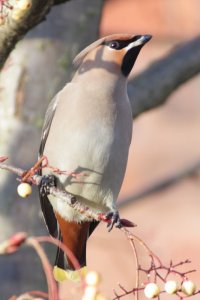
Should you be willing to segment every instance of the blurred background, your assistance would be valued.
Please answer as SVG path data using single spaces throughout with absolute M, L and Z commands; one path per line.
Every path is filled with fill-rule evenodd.
M 0 154 L 9 156 L 12 163 L 27 169 L 36 160 L 42 121 L 45 109 L 51 97 L 72 75 L 71 59 L 79 49 L 96 39 L 98 32 L 100 36 L 122 32 L 137 34 L 153 34 L 153 39 L 143 49 L 137 61 L 131 77 L 143 72 L 152 62 L 166 55 L 177 45 L 192 39 L 200 33 L 199 0 L 110 0 L 93 2 L 77 0 L 53 8 L 46 21 L 29 33 L 25 40 L 20 43 L 10 57 L 10 66 L 1 74 L 0 83 L 4 88 L 1 92 L 1 119 Z M 198 169 L 194 172 L 188 172 L 187 176 L 164 188 L 158 188 L 161 183 L 185 172 L 190 167 L 199 165 L 200 157 L 200 76 L 196 76 L 176 90 L 164 105 L 141 115 L 134 120 L 133 136 L 126 175 L 119 198 L 120 216 L 137 224 L 134 233 L 144 240 L 166 265 L 172 259 L 175 263 L 191 258 L 192 264 L 184 268 L 198 270 L 190 275 L 200 289 L 200 217 L 200 179 Z M 108 234 L 105 224 L 100 224 L 88 244 L 88 268 L 102 273 L 101 289 L 109 299 L 114 298 L 112 289 L 117 287 L 118 282 L 128 289 L 133 288 L 135 281 L 135 269 L 134 258 L 129 244 L 122 232 L 116 229 Z M 0 228 L 2 239 L 17 230 L 27 231 L 34 235 L 46 232 L 37 201 L 37 192 L 28 200 L 19 199 L 16 193 L 16 178 L 0 171 L 1 179 L 1 209 Z M 43 275 L 38 261 L 33 252 L 30 259 L 30 249 L 26 249 L 12 257 L 0 258 L 0 290 L 5 296 L 39 287 Z M 62 299 L 77 299 L 76 291 L 70 283 L 62 283 L 60 293 Z M 148 264 L 149 257 L 138 247 L 140 264 Z M 152 187 L 157 187 L 155 192 L 142 197 L 136 196 Z M 28 272 L 27 267 L 32 269 L 35 265 L 35 272 Z M 124 299 L 133 299 L 132 295 Z M 21 258 L 23 254 L 23 269 Z

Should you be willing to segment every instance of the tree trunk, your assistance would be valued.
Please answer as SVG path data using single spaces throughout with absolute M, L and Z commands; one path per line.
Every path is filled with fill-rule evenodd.
M 103 0 L 76 0 L 54 7 L 45 22 L 41 24 L 27 35 L 26 39 L 20 42 L 12 53 L 0 76 L 0 156 L 9 155 L 9 163 L 27 169 L 36 161 L 40 140 L 40 136 L 43 119 L 48 103 L 56 92 L 70 79 L 72 70 L 71 61 L 78 51 L 97 38 L 99 22 Z M 4 171 L 0 170 L 1 179 L 0 184 L 0 217 L 1 241 L 17 231 L 26 231 L 31 235 L 47 234 L 39 206 L 37 190 L 35 188 L 31 197 L 26 200 L 20 199 L 16 192 L 18 183 L 15 177 Z M 12 256 L 0 257 L 0 295 L 5 299 L 14 294 L 18 294 L 28 290 L 44 288 L 44 276 L 38 259 L 33 251 L 29 249 L 24 249 Z

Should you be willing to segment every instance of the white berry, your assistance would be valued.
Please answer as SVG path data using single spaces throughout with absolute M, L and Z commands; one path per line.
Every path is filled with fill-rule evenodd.
M 144 291 L 145 296 L 150 299 L 153 298 L 157 297 L 159 295 L 160 291 L 160 289 L 156 283 L 148 283 L 145 288 Z
M 23 182 L 17 187 L 17 191 L 19 195 L 20 196 L 24 198 L 28 197 L 32 192 L 32 188 L 30 184 L 28 183 Z
M 176 293 L 179 289 L 179 285 L 177 281 L 170 280 L 166 282 L 165 285 L 165 290 L 168 294 L 172 294 Z
M 188 296 L 190 296 L 194 294 L 196 290 L 196 285 L 191 281 L 189 280 L 187 280 L 182 283 L 182 288 L 181 288 L 183 293 L 184 293 Z
M 93 271 L 91 271 L 87 273 L 85 280 L 87 285 L 92 286 L 97 286 L 100 282 L 100 276 L 97 272 Z
M 83 294 L 82 300 L 94 300 L 97 293 L 97 290 L 95 286 L 86 286 L 84 292 L 84 296 Z

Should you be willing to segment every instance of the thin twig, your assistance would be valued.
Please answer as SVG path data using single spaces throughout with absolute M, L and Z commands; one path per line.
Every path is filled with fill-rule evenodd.
M 0 169 L 5 169 L 3 170 L 9 171 L 13 173 L 19 175 L 17 176 L 22 176 L 24 172 L 25 171 L 19 168 L 14 167 L 10 165 L 4 163 L 0 163 Z
M 184 264 L 186 264 L 190 262 L 188 259 L 184 261 L 174 264 L 173 264 L 171 260 L 169 266 L 165 266 L 160 259 L 147 245 L 144 241 L 125 228 L 121 228 L 122 232 L 124 233 L 128 240 L 131 245 L 135 259 L 136 263 L 136 286 L 135 288 L 128 291 L 121 284 L 117 284 L 123 292 L 121 294 L 117 294 L 115 290 L 114 293 L 115 297 L 111 300 L 120 300 L 130 294 L 135 294 L 136 299 L 137 299 L 139 291 L 144 290 L 144 287 L 139 288 L 139 272 L 143 272 L 146 274 L 147 278 L 148 279 L 151 273 L 154 273 L 153 283 L 154 281 L 155 283 L 159 280 L 165 283 L 167 281 L 167 277 L 171 274 L 173 274 L 173 273 L 177 275 L 181 278 L 182 282 L 188 279 L 186 275 L 196 271 L 197 270 L 190 270 L 185 272 L 181 272 L 175 269 L 176 268 Z M 145 269 L 140 266 L 139 265 L 139 261 L 137 253 L 136 248 L 135 242 L 137 242 L 144 248 L 151 260 L 150 263 L 150 267 L 147 269 Z M 164 278 L 159 271 L 167 271 L 167 273 Z M 185 298 L 188 296 L 183 296 L 178 294 L 178 292 L 175 294 L 181 299 Z M 164 294 L 164 291 L 159 292 Z M 158 298 L 160 299 L 159 295 Z
M 138 256 L 135 243 L 134 240 L 129 238 L 129 237 L 130 234 L 128 230 L 124 230 L 124 233 L 127 235 L 128 239 L 129 242 L 133 251 L 133 253 L 135 261 L 136 266 L 135 270 L 136 274 L 135 283 L 135 294 L 136 300 L 140 299 L 139 298 L 138 287 L 139 289 L 139 263 Z
M 146 251 L 149 255 L 155 258 L 159 264 L 160 265 L 162 265 L 162 263 L 160 259 L 147 245 L 142 239 L 135 235 L 125 228 L 122 228 L 122 229 L 129 239 L 135 240 L 134 239 L 138 241 Z
M 126 290 L 124 291 L 124 288 L 119 287 L 125 292 L 121 293 L 122 294 L 117 294 L 115 290 L 113 290 L 115 297 L 111 299 L 114 300 L 119 300 L 126 296 L 131 294 L 135 294 L 136 290 L 135 288 L 134 288 L 129 291 Z M 137 290 L 138 292 L 142 290 L 144 290 L 143 286 L 142 288 L 138 288 Z

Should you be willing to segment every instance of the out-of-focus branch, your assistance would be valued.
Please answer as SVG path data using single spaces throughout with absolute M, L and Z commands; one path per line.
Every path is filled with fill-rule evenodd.
M 143 72 L 137 76 L 130 82 L 129 87 L 129 92 L 133 115 L 133 118 L 135 118 L 145 111 L 155 108 L 165 103 L 168 97 L 181 85 L 192 78 L 200 72 L 200 35 L 194 39 L 175 48 L 171 53 L 167 55 L 163 58 L 155 62 L 148 68 Z
M 194 176 L 198 171 L 200 168 L 200 160 L 187 167 L 187 168 L 172 175 L 171 176 L 157 182 L 137 193 L 130 196 L 126 198 L 120 202 L 119 203 L 118 207 L 122 208 L 130 204 L 134 201 L 138 200 L 142 198 L 161 191 L 169 187 L 190 176 Z
M 52 268 L 52 267 L 47 257 L 45 252 L 39 243 L 36 239 L 32 237 L 31 239 L 31 237 L 26 240 L 27 245 L 28 245 L 34 248 L 40 258 L 46 277 L 47 281 L 48 289 L 49 300 L 58 300 L 58 293 L 57 286 L 53 277 Z
M 2 68 L 8 56 L 18 41 L 22 39 L 27 32 L 41 22 L 44 21 L 46 16 L 54 4 L 59 4 L 56 2 L 61 2 L 56 0 L 34 0 L 30 1 L 30 7 L 27 6 L 27 9 L 21 9 L 19 5 L 20 5 L 20 1 L 14 0 L 12 9 L 7 9 L 6 11 L 4 24 L 0 26 L 0 69 Z M 63 2 L 67 2 L 68 0 L 62 1 Z
M 69 0 L 54 0 L 54 5 L 57 5 L 62 4 L 68 1 L 71 1 Z

